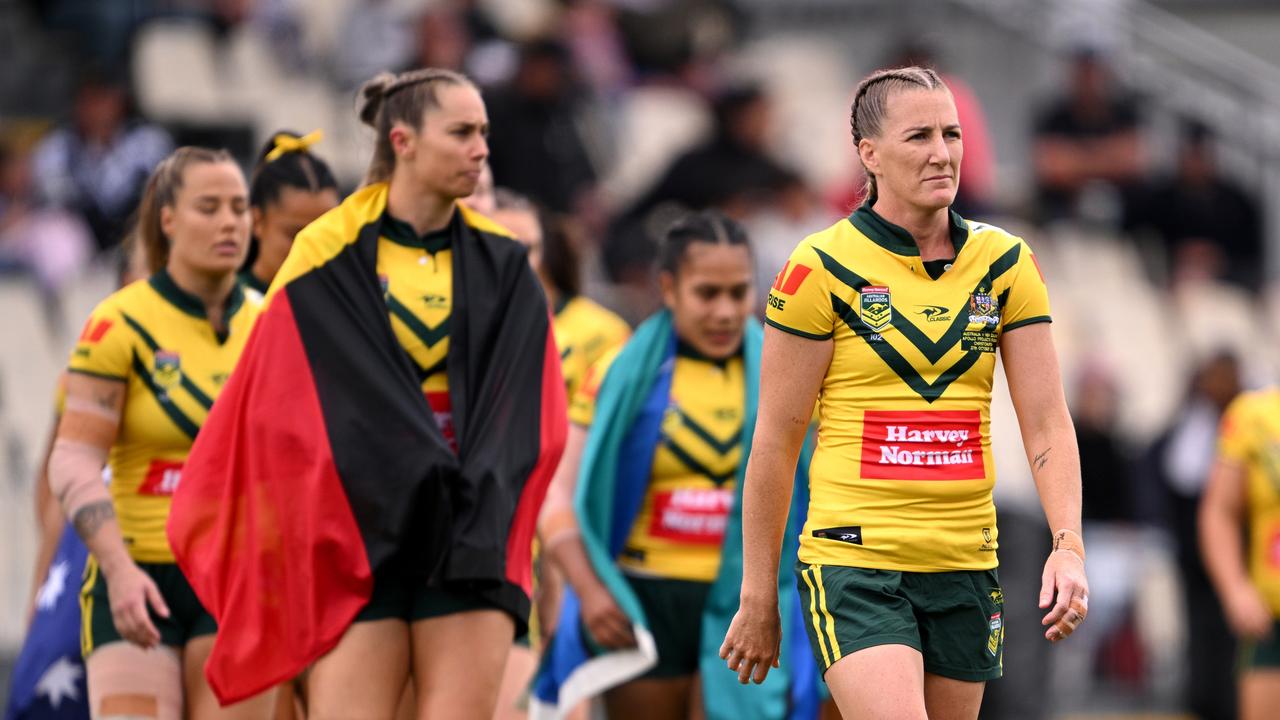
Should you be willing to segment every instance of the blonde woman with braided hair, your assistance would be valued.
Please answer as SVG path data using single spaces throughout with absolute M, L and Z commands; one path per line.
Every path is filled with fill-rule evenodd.
M 377 135 L 365 186 L 300 231 L 266 295 L 261 324 L 195 448 L 170 533 L 197 590 L 215 599 L 215 616 L 237 634 L 221 640 L 206 669 L 221 699 L 233 699 L 276 677 L 291 678 L 305 668 L 307 718 L 392 718 L 410 680 L 417 718 L 490 718 L 513 638 L 526 631 L 530 606 L 531 546 L 536 518 L 567 433 L 564 388 L 546 300 L 519 241 L 459 201 L 476 191 L 488 154 L 486 109 L 477 88 L 461 73 L 426 69 L 374 78 L 363 87 L 360 117 Z
M 720 652 L 741 682 L 761 682 L 778 659 L 780 636 L 775 582 L 791 489 L 790 478 L 816 401 L 819 405 L 818 445 L 810 468 L 810 501 L 795 568 L 811 646 L 844 718 L 970 720 L 977 717 L 985 682 L 1001 676 L 1005 601 L 998 579 L 989 410 L 996 353 L 1000 352 L 1034 478 L 1053 537 L 1039 598 L 1046 638 L 1053 643 L 1071 634 L 1087 614 L 1079 461 L 1052 340 L 1046 287 L 1027 243 L 993 226 L 963 219 L 950 209 L 957 191 L 964 143 L 951 94 L 933 70 L 909 67 L 874 72 L 859 85 L 851 111 L 852 136 L 869 183 L 867 201 L 849 217 L 801 242 L 778 275 L 768 299 L 759 415 L 746 477 L 743 502 L 744 566 L 739 609 Z

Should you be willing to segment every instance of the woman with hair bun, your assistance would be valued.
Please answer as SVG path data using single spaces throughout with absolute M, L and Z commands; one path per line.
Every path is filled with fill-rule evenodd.
M 362 88 L 361 119 L 375 129 L 376 142 L 365 185 L 300 233 L 266 296 L 262 322 L 197 445 L 170 531 L 183 564 L 236 633 L 220 643 L 207 668 L 222 699 L 232 699 L 310 667 L 306 677 L 308 715 L 314 718 L 391 717 L 411 676 L 418 718 L 474 718 L 492 715 L 507 653 L 528 622 L 533 525 L 563 445 L 566 428 L 564 389 L 546 301 L 521 245 L 495 224 L 458 201 L 474 192 L 487 158 L 488 118 L 478 89 L 463 74 L 431 68 L 376 77 Z

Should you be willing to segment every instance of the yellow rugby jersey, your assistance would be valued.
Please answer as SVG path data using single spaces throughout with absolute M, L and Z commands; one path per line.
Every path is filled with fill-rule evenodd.
M 810 469 L 810 510 L 800 543 L 799 558 L 805 562 L 908 571 L 985 570 L 996 566 L 997 534 L 993 501 L 994 465 L 990 450 L 989 411 L 993 373 L 1001 334 L 1020 326 L 1050 320 L 1046 286 L 1027 244 L 998 228 L 951 215 L 951 239 L 957 255 L 934 280 L 910 234 L 864 206 L 848 218 L 802 241 L 777 277 L 767 300 L 766 321 L 775 328 L 811 339 L 834 339 L 834 354 L 820 391 L 818 443 Z
M 376 272 L 383 287 L 392 329 L 396 338 L 414 363 L 425 395 L 448 442 L 456 449 L 456 438 L 453 426 L 446 369 L 452 308 L 452 243 L 464 220 L 457 211 L 444 229 L 419 236 L 410 225 L 387 214 L 383 216 L 377 250 Z
M 653 459 L 649 487 L 619 559 L 620 567 L 639 575 L 712 583 L 718 572 L 725 528 L 733 498 L 739 464 L 744 461 L 741 445 L 745 391 L 743 361 L 739 355 L 720 362 L 707 359 L 683 344 L 678 344 L 672 378 L 671 397 Z M 591 369 L 568 412 L 572 422 L 589 427 L 593 417 L 595 395 L 617 351 L 609 353 Z
M 572 400 L 589 369 L 609 350 L 622 345 L 630 335 L 630 327 L 622 318 L 582 295 L 558 301 L 553 317 L 553 328 L 557 347 L 560 351 L 562 371 L 565 379 L 567 396 Z
M 1248 565 L 1251 578 L 1275 616 L 1280 618 L 1280 389 L 1271 389 L 1242 394 L 1228 408 L 1223 417 L 1219 438 L 1219 457 L 1239 464 L 1246 471 L 1249 549 Z
M 172 495 L 180 481 L 182 466 L 196 435 L 239 358 L 261 306 L 261 299 L 249 297 L 237 283 L 226 307 L 227 335 L 218 335 L 206 317 L 202 301 L 180 289 L 165 270 L 148 279 L 134 282 L 105 299 L 92 313 L 71 355 L 68 371 L 126 382 L 126 396 L 117 437 L 108 454 L 110 489 L 122 533 L 132 558 L 137 562 L 174 563 L 165 531 Z

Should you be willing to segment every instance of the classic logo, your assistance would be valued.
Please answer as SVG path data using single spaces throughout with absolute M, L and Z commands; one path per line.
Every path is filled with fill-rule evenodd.
M 165 390 L 170 389 L 179 383 L 181 379 L 180 357 L 177 352 L 166 350 L 155 350 L 154 369 L 152 375 L 152 380 L 157 387 Z
M 924 316 L 928 322 L 936 322 L 949 321 L 952 319 L 948 308 L 942 306 L 932 305 L 920 305 L 917 314 Z
M 704 545 L 718 545 L 722 543 L 730 509 L 733 501 L 733 491 L 726 489 L 677 489 L 677 490 L 654 493 L 653 514 L 650 523 L 649 534 L 654 537 L 685 543 Z
M 817 538 L 826 539 L 858 545 L 863 545 L 863 536 L 861 526 L 845 526 L 829 528 L 819 529 L 812 531 L 813 537 Z
M 860 289 L 860 320 L 871 329 L 878 332 L 883 330 L 889 325 L 892 316 L 890 288 L 886 286 L 868 286 Z
M 868 411 L 863 414 L 861 477 L 865 479 L 906 480 L 978 480 L 986 477 L 982 445 L 980 412 L 976 410 L 924 411 Z
M 150 464 L 142 482 L 137 491 L 138 495 L 151 496 L 172 496 L 180 484 L 183 463 L 179 461 L 153 460 Z
M 422 299 L 428 309 L 448 309 L 449 305 L 448 298 L 442 295 L 436 294 L 425 294 Z
M 797 263 L 793 268 L 789 260 L 775 278 L 772 289 L 786 295 L 794 295 L 812 270 L 807 266 Z
M 995 298 L 989 293 L 976 292 L 971 294 L 969 322 L 977 324 L 992 325 L 998 324 L 1000 316 L 998 304 Z

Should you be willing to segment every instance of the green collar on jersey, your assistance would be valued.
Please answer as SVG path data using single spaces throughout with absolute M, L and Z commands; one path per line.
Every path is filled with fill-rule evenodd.
M 197 297 L 179 287 L 167 270 L 163 268 L 150 277 L 148 282 L 159 295 L 175 307 L 188 315 L 201 319 L 207 319 L 204 303 Z M 244 290 L 240 282 L 236 281 L 226 302 L 223 322 L 229 326 L 232 319 L 244 302 Z
M 264 282 L 255 275 L 251 269 L 244 269 L 237 275 L 241 284 L 248 288 L 256 291 L 265 296 L 269 288 L 269 282 Z
M 403 246 L 421 249 L 433 254 L 450 247 L 453 232 L 457 223 L 461 221 L 461 214 L 455 209 L 448 224 L 443 228 L 429 232 L 419 236 L 409 223 L 396 218 L 388 212 L 384 213 L 381 224 L 381 235 L 390 241 Z
M 874 242 L 889 251 L 902 256 L 920 256 L 918 245 L 909 231 L 886 220 L 867 204 L 863 204 L 849 216 L 850 222 L 861 232 Z M 967 225 L 961 216 L 953 210 L 949 210 L 950 224 L 949 228 L 951 241 L 957 256 L 968 238 L 969 231 Z
M 698 350 L 691 344 L 677 336 L 676 347 L 676 355 L 682 357 L 699 361 L 715 365 L 722 370 L 726 367 L 731 360 L 742 357 L 743 351 L 743 346 L 741 346 L 727 357 L 716 359 L 707 356 Z

